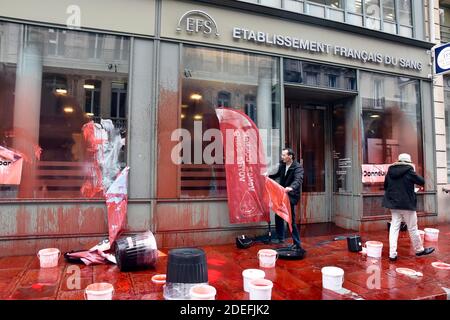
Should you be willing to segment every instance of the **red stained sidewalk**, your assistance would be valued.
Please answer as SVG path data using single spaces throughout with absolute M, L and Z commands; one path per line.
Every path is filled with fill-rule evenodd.
M 382 260 L 368 258 L 360 253 L 348 252 L 346 240 L 332 240 L 337 236 L 358 234 L 352 231 L 341 229 L 329 224 L 301 226 L 302 244 L 307 251 L 306 258 L 298 261 L 278 260 L 275 268 L 265 270 L 266 278 L 273 281 L 272 300 L 294 300 L 367 299 L 374 300 L 447 299 L 447 294 L 444 288 L 450 288 L 450 270 L 435 269 L 430 263 L 437 261 L 450 262 L 450 224 L 436 226 L 440 231 L 438 242 L 425 242 L 425 246 L 432 246 L 437 249 L 432 255 L 417 258 L 411 248 L 407 232 L 400 232 L 398 253 L 400 258 L 395 262 L 388 262 L 388 230 L 360 234 L 363 241 L 376 240 L 384 242 Z M 62 257 L 57 268 L 40 269 L 37 257 L 30 256 L 0 257 L 0 299 L 43 299 L 76 300 L 84 299 L 84 287 L 95 282 L 108 282 L 113 284 L 115 289 L 114 299 L 163 300 L 162 286 L 151 282 L 151 276 L 160 273 L 166 273 L 167 256 L 161 256 L 154 269 L 123 273 L 114 265 L 104 265 L 88 266 L 66 263 Z M 276 245 L 255 244 L 250 249 L 237 249 L 235 245 L 208 246 L 202 247 L 206 253 L 208 263 L 209 283 L 217 289 L 216 299 L 227 300 L 245 300 L 249 298 L 242 288 L 242 270 L 249 268 L 258 268 L 257 251 L 263 248 L 275 248 Z M 339 294 L 322 288 L 321 268 L 325 266 L 336 266 L 345 270 L 345 279 L 343 287 L 351 292 Z M 367 282 L 372 273 L 367 273 L 367 268 L 373 265 L 379 267 L 381 279 L 379 288 L 368 288 Z M 423 277 L 414 278 L 396 273 L 398 267 L 410 268 L 423 273 Z M 79 289 L 69 288 L 74 282 L 72 277 L 74 269 L 73 265 L 81 268 L 81 279 Z M 376 285 L 374 281 L 369 281 L 369 287 Z M 161 249 L 162 253 L 167 254 L 168 249 Z

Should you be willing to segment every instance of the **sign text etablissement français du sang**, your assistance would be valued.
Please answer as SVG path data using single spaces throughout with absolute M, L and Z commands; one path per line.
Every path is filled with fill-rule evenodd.
M 233 40 L 251 42 L 257 44 L 264 44 L 269 46 L 278 47 L 294 50 L 303 51 L 311 53 L 337 56 L 365 63 L 378 65 L 382 64 L 399 68 L 420 71 L 425 67 L 421 62 L 403 57 L 394 56 L 372 51 L 355 49 L 347 46 L 326 43 L 319 41 L 307 39 L 289 35 L 274 34 L 257 30 L 253 30 L 242 27 L 232 27 L 231 34 Z M 183 14 L 178 21 L 177 28 L 177 32 L 185 31 L 190 34 L 202 34 L 207 37 L 219 38 L 218 26 L 213 17 L 204 11 L 200 10 L 190 10 Z

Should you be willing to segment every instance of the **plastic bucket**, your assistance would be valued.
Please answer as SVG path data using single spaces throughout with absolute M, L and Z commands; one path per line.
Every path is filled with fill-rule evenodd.
M 382 253 L 383 243 L 378 241 L 368 241 L 365 243 L 366 247 L 366 252 L 368 257 L 379 258 L 381 258 Z
M 37 255 L 40 261 L 40 267 L 43 268 L 50 268 L 55 267 L 58 265 L 58 261 L 61 254 L 60 250 L 56 248 L 46 248 L 48 249 L 43 249 L 39 251 Z
M 147 232 L 135 235 L 121 238 L 116 241 L 115 256 L 117 260 L 117 264 L 121 271 L 128 271 L 147 268 L 155 266 L 158 256 L 158 252 L 155 238 L 151 231 L 147 231 Z
M 271 268 L 275 267 L 276 261 L 278 257 L 277 251 L 270 249 L 263 249 L 259 250 L 257 255 L 259 260 L 259 266 L 263 268 Z
M 267 279 L 254 279 L 249 282 L 249 296 L 250 300 L 271 300 L 271 297 L 273 285 L 272 281 L 271 281 Z
M 418 232 L 420 236 L 422 242 L 424 242 L 425 231 L 421 230 L 418 230 Z
M 323 288 L 335 291 L 342 289 L 342 285 L 344 281 L 344 270 L 340 268 L 332 266 L 326 266 L 328 267 L 324 267 L 321 269 L 322 275 L 322 284 Z
M 243 287 L 245 292 L 249 292 L 250 288 L 249 287 L 249 283 L 251 280 L 258 279 L 264 279 L 265 275 L 265 273 L 263 270 L 255 269 L 247 269 L 242 272 L 243 280 Z
M 109 283 L 93 283 L 86 287 L 85 292 L 85 299 L 88 300 L 112 300 L 114 289 L 113 285 Z
M 215 300 L 216 293 L 216 289 L 213 286 L 209 285 L 202 284 L 200 285 L 196 285 L 192 287 L 191 287 L 189 292 L 192 300 Z
M 424 231 L 425 231 L 425 235 L 424 237 L 426 241 L 437 241 L 438 239 L 439 234 L 439 230 L 438 229 L 430 228 L 425 228 Z

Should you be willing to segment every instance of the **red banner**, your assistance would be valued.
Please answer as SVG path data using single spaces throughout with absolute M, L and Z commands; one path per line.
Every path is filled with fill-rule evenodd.
M 267 196 L 265 190 L 265 178 L 263 174 L 266 172 L 266 162 L 260 136 L 258 129 L 251 119 L 245 114 L 237 110 L 225 108 L 219 108 L 215 110 L 219 120 L 225 156 L 225 162 L 226 180 L 230 221 L 232 223 L 248 223 L 255 222 L 270 221 L 270 213 Z
M 292 232 L 292 219 L 291 208 L 288 194 L 285 192 L 285 188 L 283 187 L 275 181 L 267 177 L 266 178 L 266 191 L 268 195 L 270 208 L 279 216 L 288 223 L 290 231 Z

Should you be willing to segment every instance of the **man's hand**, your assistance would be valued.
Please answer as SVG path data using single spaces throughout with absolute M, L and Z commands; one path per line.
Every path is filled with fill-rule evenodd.
M 287 193 L 293 190 L 291 187 L 285 187 L 285 192 Z

